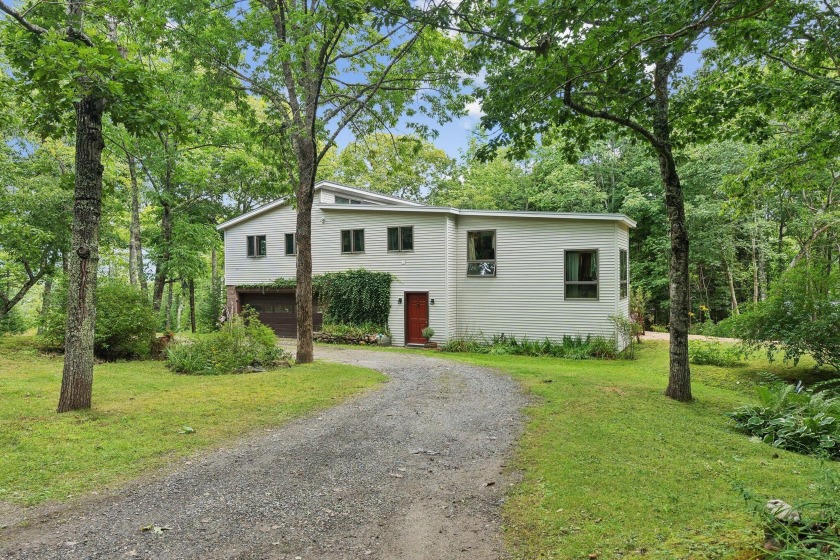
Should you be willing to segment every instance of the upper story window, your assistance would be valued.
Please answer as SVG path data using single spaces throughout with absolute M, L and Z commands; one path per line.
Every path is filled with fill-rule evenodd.
M 620 292 L 620 298 L 624 299 L 628 297 L 628 251 L 624 249 L 620 249 L 620 280 L 619 284 Z
M 259 257 L 266 256 L 266 235 L 258 235 L 256 236 L 246 236 L 246 253 L 248 257 Z
M 565 299 L 598 299 L 598 254 L 596 250 L 565 251 Z
M 296 255 L 296 241 L 294 233 L 285 233 L 285 255 Z
M 341 230 L 341 241 L 342 253 L 355 253 L 364 252 L 364 229 L 356 229 L 352 230 Z
M 483 230 L 481 231 L 469 231 L 467 234 L 467 276 L 496 276 L 496 234 L 495 230 Z
M 413 226 L 402 226 L 398 227 L 391 227 L 387 228 L 388 251 L 413 251 Z
M 338 204 L 364 204 L 364 202 L 360 200 L 356 199 L 347 198 L 347 197 L 336 196 L 335 199 L 335 203 Z

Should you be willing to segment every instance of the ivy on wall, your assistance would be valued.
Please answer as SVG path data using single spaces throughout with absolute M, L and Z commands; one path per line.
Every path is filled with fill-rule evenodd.
M 391 273 L 370 271 L 363 269 L 356 269 L 342 272 L 327 273 L 313 276 L 313 288 L 317 298 L 323 307 L 323 319 L 325 324 L 335 324 L 359 327 L 364 326 L 368 327 L 372 326 L 384 333 L 387 329 L 390 306 L 391 285 L 394 277 Z M 238 288 L 255 289 L 296 289 L 296 279 L 277 278 L 274 282 L 248 285 L 239 285 Z
M 387 327 L 390 310 L 390 299 L 391 285 L 394 278 L 390 273 L 368 271 L 364 269 L 356 269 L 342 272 L 326 273 L 313 278 L 313 286 L 324 309 L 323 314 L 324 322 L 358 326 L 369 324 L 381 327 Z

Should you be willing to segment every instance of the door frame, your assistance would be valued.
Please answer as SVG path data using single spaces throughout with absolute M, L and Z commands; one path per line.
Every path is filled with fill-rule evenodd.
M 408 300 L 408 294 L 414 294 L 425 295 L 427 304 L 426 306 L 427 310 L 427 327 L 430 313 L 429 306 L 429 291 L 413 290 L 403 292 L 404 312 L 404 346 L 420 346 L 424 343 L 409 343 L 408 339 L 409 323 L 409 319 L 408 315 L 409 311 Z

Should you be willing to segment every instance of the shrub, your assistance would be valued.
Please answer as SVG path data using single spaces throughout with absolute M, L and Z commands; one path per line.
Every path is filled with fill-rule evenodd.
M 584 339 L 580 335 L 574 337 L 566 335 L 561 342 L 556 342 L 547 338 L 541 341 L 526 338 L 518 339 L 512 335 L 499 334 L 492 337 L 489 341 L 484 336 L 460 336 L 452 338 L 441 348 L 446 352 L 466 352 L 502 355 L 545 356 L 574 359 L 603 358 L 614 358 L 617 354 L 615 340 L 599 337 L 588 336 Z
M 750 311 L 739 317 L 737 322 L 744 345 L 749 349 L 763 348 L 767 350 L 768 358 L 772 360 L 777 349 L 783 351 L 785 360 L 796 364 L 802 355 L 810 354 L 819 365 L 828 365 L 840 371 L 840 338 L 837 334 L 837 327 L 840 323 L 840 270 L 836 266 L 829 275 L 823 263 L 816 259 L 812 262 L 804 260 L 795 268 L 787 270 L 773 285 L 767 300 L 758 304 Z
M 783 502 L 769 502 L 744 488 L 739 489 L 753 513 L 759 519 L 764 530 L 765 541 L 760 557 L 766 560 L 799 560 L 804 558 L 819 560 L 837 560 L 840 556 L 840 477 L 835 470 L 824 469 L 822 478 L 811 486 L 818 496 L 810 502 L 789 506 Z
M 759 404 L 743 406 L 728 414 L 738 429 L 775 447 L 810 455 L 815 455 L 840 460 L 840 399 L 828 390 L 817 391 L 805 389 L 801 384 L 795 386 L 790 384 L 775 383 L 757 387 Z
M 17 308 L 14 307 L 4 314 L 0 311 L 0 335 L 7 334 L 22 334 L 27 328 L 26 322 Z
M 234 316 L 217 331 L 199 339 L 183 341 L 169 346 L 167 353 L 168 365 L 174 372 L 197 375 L 214 375 L 234 373 L 271 368 L 290 360 L 290 355 L 278 347 L 276 337 L 272 329 L 259 322 L 254 311 L 247 309 L 240 315 Z
M 741 352 L 735 346 L 725 346 L 718 342 L 689 341 L 689 359 L 691 363 L 699 365 L 712 365 L 722 367 L 732 367 L 744 365 Z
M 650 328 L 652 332 L 662 333 L 666 333 L 670 331 L 667 325 L 659 325 L 653 324 Z
M 151 344 L 155 334 L 156 318 L 150 305 L 140 290 L 121 280 L 103 279 L 98 282 L 96 298 L 96 311 L 94 345 L 94 352 L 97 357 L 108 360 L 145 358 L 149 356 Z M 66 312 L 67 290 L 66 285 L 60 284 L 54 288 L 50 307 L 44 318 L 41 342 L 43 347 L 52 350 L 63 351 L 66 327 Z
M 369 323 L 362 324 L 357 326 L 353 325 L 325 323 L 318 331 L 327 335 L 338 336 L 342 336 L 361 337 L 366 335 L 379 334 L 390 336 L 390 329 L 386 326 L 379 326 Z

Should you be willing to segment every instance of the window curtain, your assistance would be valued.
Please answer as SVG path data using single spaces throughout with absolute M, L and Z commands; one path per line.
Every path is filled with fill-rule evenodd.
M 566 254 L 566 281 L 579 281 L 580 263 L 580 254 L 577 252 L 568 251 Z
M 479 238 L 479 234 L 474 232 L 469 234 L 468 247 L 468 261 L 477 261 L 477 245 Z

